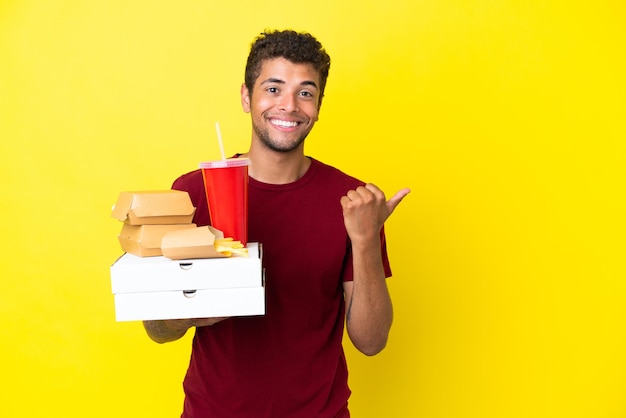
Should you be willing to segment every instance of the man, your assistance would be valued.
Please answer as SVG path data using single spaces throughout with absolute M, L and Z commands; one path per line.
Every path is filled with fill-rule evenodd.
M 242 107 L 252 119 L 252 139 L 248 153 L 241 155 L 249 158 L 249 241 L 263 243 L 263 262 L 266 273 L 266 315 L 256 317 L 216 318 L 144 322 L 149 337 L 158 342 L 173 341 L 183 336 L 190 327 L 196 327 L 190 365 L 184 381 L 185 397 L 183 418 L 220 417 L 283 418 L 349 417 L 347 404 L 350 392 L 347 382 L 347 369 L 342 344 L 344 321 L 352 343 L 365 355 L 374 355 L 385 347 L 392 320 L 392 306 L 385 280 L 390 274 L 382 225 L 409 190 L 404 188 L 388 201 L 377 187 L 357 180 L 304 154 L 304 141 L 318 119 L 331 59 L 317 40 L 309 34 L 290 31 L 273 31 L 261 34 L 252 45 L 241 90 Z M 197 209 L 195 223 L 205 225 L 210 223 L 201 172 L 197 170 L 177 178 L 172 188 L 188 191 Z

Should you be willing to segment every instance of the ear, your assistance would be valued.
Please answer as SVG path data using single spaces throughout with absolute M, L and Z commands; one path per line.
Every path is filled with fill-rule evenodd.
M 250 93 L 247 88 L 244 82 L 241 87 L 241 101 L 244 112 L 249 113 L 251 110 L 250 102 L 251 98 L 250 97 Z

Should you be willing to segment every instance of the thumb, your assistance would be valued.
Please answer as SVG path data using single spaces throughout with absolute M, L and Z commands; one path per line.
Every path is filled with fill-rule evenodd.
M 399 191 L 393 196 L 388 200 L 386 204 L 389 211 L 389 215 L 393 212 L 398 205 L 404 198 L 405 196 L 409 194 L 410 190 L 409 188 L 404 188 Z

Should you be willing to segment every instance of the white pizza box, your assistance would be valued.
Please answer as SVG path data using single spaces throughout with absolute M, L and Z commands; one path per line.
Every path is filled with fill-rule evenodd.
M 231 257 L 177 260 L 172 260 L 164 256 L 142 257 L 127 253 L 120 257 L 110 268 L 112 292 L 116 294 L 125 293 L 226 288 L 257 287 L 262 285 L 262 248 L 259 243 L 247 243 L 248 257 L 235 256 Z
M 263 286 L 244 288 L 226 288 L 153 292 L 143 292 L 114 294 L 116 321 L 129 321 L 152 320 L 241 316 L 265 315 L 265 290 Z
M 247 243 L 248 257 L 234 257 L 199 259 L 173 260 L 162 256 L 152 257 L 139 257 L 128 253 L 123 255 L 110 268 L 112 290 L 114 294 L 116 321 L 127 321 L 235 316 L 264 315 L 265 311 L 265 301 L 264 274 L 262 266 L 262 246 L 258 243 Z

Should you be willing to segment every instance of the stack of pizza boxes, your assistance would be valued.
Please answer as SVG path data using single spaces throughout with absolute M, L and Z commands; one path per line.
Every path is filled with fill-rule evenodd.
M 260 243 L 248 243 L 245 249 L 245 256 L 232 256 L 231 252 L 216 251 L 217 240 L 225 238 L 220 231 L 210 227 L 197 227 L 192 221 L 195 210 L 187 192 L 172 190 L 157 191 L 121 192 L 110 216 L 124 223 L 118 238 L 124 254 L 110 267 L 111 283 L 115 301 L 116 321 L 127 321 L 258 315 L 265 314 L 265 298 L 264 275 L 262 267 L 262 249 Z

